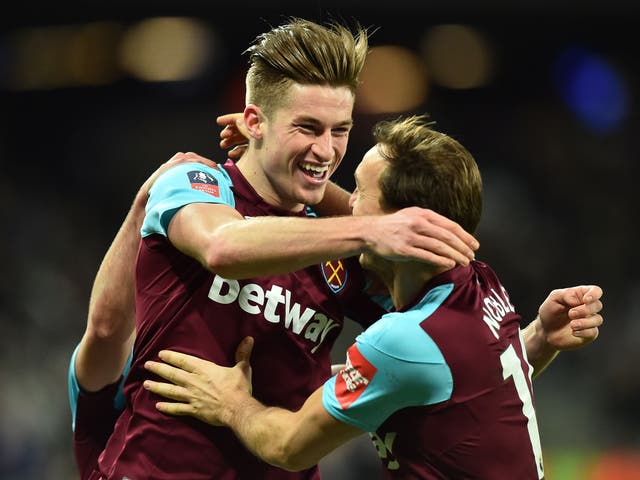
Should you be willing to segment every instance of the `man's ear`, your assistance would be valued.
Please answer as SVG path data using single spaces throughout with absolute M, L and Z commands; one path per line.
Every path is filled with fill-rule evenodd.
M 252 104 L 248 104 L 245 108 L 243 118 L 246 129 L 249 135 L 253 138 L 258 140 L 262 139 L 263 133 L 263 125 L 265 118 L 260 108 Z

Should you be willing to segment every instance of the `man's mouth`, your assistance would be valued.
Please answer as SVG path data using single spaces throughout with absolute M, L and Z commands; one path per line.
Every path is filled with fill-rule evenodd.
M 325 180 L 327 177 L 329 169 L 329 164 L 319 165 L 303 162 L 299 164 L 300 170 L 306 175 L 318 181 Z

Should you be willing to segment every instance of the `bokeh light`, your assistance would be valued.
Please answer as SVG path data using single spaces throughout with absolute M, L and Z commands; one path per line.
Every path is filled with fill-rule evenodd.
M 162 82 L 188 80 L 198 76 L 205 70 L 210 60 L 210 56 L 215 52 L 215 39 L 212 33 L 205 24 L 196 19 L 163 17 L 147 19 L 132 27 L 126 34 L 122 44 L 121 53 L 121 61 L 123 69 L 133 76 L 141 80 Z
M 434 84 L 453 89 L 469 89 L 483 87 L 490 83 L 493 77 L 495 64 L 494 55 L 490 42 L 480 33 L 475 29 L 469 26 L 452 24 L 434 26 L 425 33 L 421 43 L 421 49 Z
M 583 124 L 598 132 L 606 132 L 617 128 L 627 115 L 629 107 L 629 95 L 627 86 L 623 78 L 607 60 L 584 48 L 576 47 L 568 47 L 559 53 L 554 63 L 553 70 L 553 76 L 556 87 L 564 101 Z
M 361 75 L 361 83 L 356 98 L 356 108 L 359 112 L 372 114 L 404 112 L 415 108 L 426 100 L 428 89 L 428 81 L 425 67 L 418 55 L 406 48 L 398 46 L 381 46 L 372 49 Z

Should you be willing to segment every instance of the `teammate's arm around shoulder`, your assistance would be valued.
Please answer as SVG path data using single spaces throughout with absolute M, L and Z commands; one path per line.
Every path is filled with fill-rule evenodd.
M 140 230 L 144 219 L 149 190 L 159 176 L 173 166 L 192 160 L 182 153 L 178 153 L 169 160 L 156 169 L 140 188 L 125 219 L 105 255 L 94 280 L 90 297 L 86 329 L 78 347 L 73 367 L 77 381 L 82 388 L 88 391 L 96 391 L 118 380 L 127 361 L 135 336 L 134 266 L 140 239 Z

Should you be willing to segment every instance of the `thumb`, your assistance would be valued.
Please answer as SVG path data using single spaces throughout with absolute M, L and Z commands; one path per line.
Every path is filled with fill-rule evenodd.
M 241 368 L 248 382 L 249 393 L 253 392 L 252 391 L 252 369 L 250 363 L 250 359 L 254 343 L 253 337 L 248 336 L 242 340 L 237 348 L 236 353 L 236 367 Z
M 240 343 L 237 348 L 235 356 L 236 363 L 243 362 L 243 361 L 249 363 L 254 343 L 253 337 L 247 336 Z

